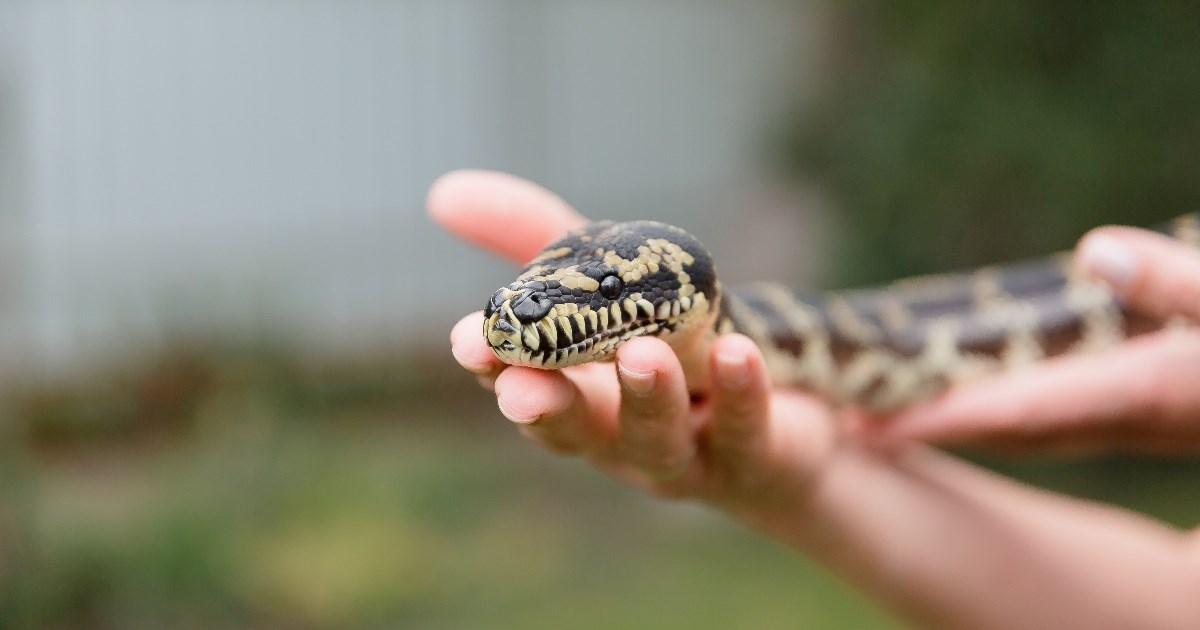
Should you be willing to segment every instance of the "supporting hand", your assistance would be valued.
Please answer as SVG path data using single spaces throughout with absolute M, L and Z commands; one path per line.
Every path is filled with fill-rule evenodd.
M 679 362 L 667 344 L 652 338 L 634 339 L 621 347 L 615 364 L 591 364 L 555 371 L 505 366 L 496 359 L 481 336 L 482 314 L 474 313 L 461 320 L 451 333 L 452 351 L 459 363 L 495 391 L 501 412 L 520 427 L 525 434 L 556 452 L 579 454 L 619 478 L 662 495 L 697 497 L 735 509 L 771 502 L 796 503 L 808 495 L 807 486 L 834 449 L 834 425 L 831 411 L 822 403 L 798 393 L 771 390 L 761 354 L 750 340 L 737 334 L 720 338 L 709 355 L 714 384 L 709 401 L 690 402 Z M 450 231 L 516 263 L 523 263 L 563 232 L 583 224 L 584 219 L 559 198 L 529 182 L 498 173 L 467 171 L 449 174 L 433 185 L 428 202 L 432 217 Z
M 1051 360 L 1028 370 L 993 377 L 959 387 L 938 399 L 906 410 L 893 417 L 862 425 L 874 440 L 886 443 L 917 441 L 944 444 L 969 443 L 993 448 L 1039 450 L 1140 450 L 1164 452 L 1200 452 L 1200 329 L 1163 331 L 1130 341 L 1110 351 Z M 1082 239 L 1075 254 L 1086 270 L 1109 284 L 1122 301 L 1135 310 L 1166 319 L 1174 316 L 1200 322 L 1200 253 L 1186 245 L 1157 234 L 1132 228 L 1110 227 L 1094 230 Z

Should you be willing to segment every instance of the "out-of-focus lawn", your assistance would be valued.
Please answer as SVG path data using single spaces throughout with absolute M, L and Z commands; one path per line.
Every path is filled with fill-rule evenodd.
M 735 628 L 887 628 L 895 625 L 857 595 L 808 561 L 695 505 L 657 503 L 618 485 L 578 462 L 549 456 L 518 437 L 495 410 L 493 401 L 441 356 L 329 368 L 260 353 L 229 355 L 192 351 L 69 386 L 20 391 L 12 403 L 0 461 L 0 627 L 111 628 L 320 627 L 518 628 Z
M 494 401 L 440 354 L 326 365 L 271 352 L 232 352 L 193 348 L 58 387 L 18 388 L 9 402 L 0 451 L 0 628 L 614 628 L 889 628 L 898 626 L 858 595 L 803 558 L 698 506 L 656 502 L 608 480 L 579 462 L 550 456 L 517 436 L 495 410 Z M 1101 458 L 1083 461 L 1011 460 L 990 463 L 1029 481 L 1142 510 L 1182 525 L 1200 522 L 1200 465 L 1191 460 Z

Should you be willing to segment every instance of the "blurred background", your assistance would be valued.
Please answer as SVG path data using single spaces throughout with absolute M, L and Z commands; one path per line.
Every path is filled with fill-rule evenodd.
M 550 457 L 518 437 L 448 354 L 448 328 L 510 277 L 512 270 L 440 233 L 424 216 L 424 191 L 441 172 L 464 167 L 495 168 L 538 180 L 594 218 L 655 218 L 685 225 L 711 245 L 728 281 L 768 278 L 809 286 L 845 286 L 1065 249 L 1087 228 L 1105 221 L 1151 225 L 1200 207 L 1200 4 L 986 0 L 968 3 L 861 0 L 558 0 L 178 0 L 0 1 L 0 628 L 644 627 L 887 628 L 897 624 L 821 569 L 695 506 L 658 503 L 618 486 L 577 462 Z M 1200 521 L 1196 461 L 1100 457 L 1083 460 L 985 461 L 1032 483 L 1124 505 L 1185 526 Z

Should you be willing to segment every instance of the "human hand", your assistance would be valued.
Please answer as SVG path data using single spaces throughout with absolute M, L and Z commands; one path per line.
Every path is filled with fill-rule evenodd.
M 761 355 L 749 339 L 734 334 L 717 340 L 711 352 L 711 398 L 698 404 L 688 399 L 680 364 L 667 344 L 653 338 L 635 338 L 619 348 L 615 364 L 588 364 L 553 372 L 500 365 L 483 339 L 481 312 L 460 320 L 450 335 L 455 358 L 496 393 L 501 411 L 531 437 L 555 451 L 581 454 L 616 476 L 659 494 L 701 498 L 764 532 L 810 554 L 913 625 L 924 627 L 1062 627 L 1064 622 L 1091 627 L 1173 627 L 1194 620 L 1195 563 L 1177 532 L 1133 515 L 1030 490 L 927 448 L 870 451 L 838 436 L 833 411 L 813 398 L 770 389 Z M 496 173 L 460 172 L 442 177 L 429 193 L 430 214 L 450 231 L 514 261 L 525 261 L 563 231 L 582 224 L 583 219 L 558 198 L 528 182 Z M 1167 343 L 1150 340 L 1120 352 L 1145 366 L 1172 356 Z M 1195 408 L 1195 400 L 1172 388 L 1179 398 L 1155 408 L 1163 418 Z M 1069 363 L 1043 367 L 1067 382 L 1088 366 Z M 1160 279 L 1145 269 L 1135 274 L 1131 294 L 1149 290 Z M 1017 381 L 992 385 L 1037 394 L 1038 383 Z M 1192 336 L 1186 349 L 1200 354 L 1200 337 Z M 1048 406 L 1057 390 L 1049 387 L 1039 399 Z M 986 389 L 979 389 L 977 403 L 988 403 Z
M 1200 450 L 1200 329 L 1161 331 L 1131 340 L 1107 352 L 1052 359 L 1032 369 L 999 375 L 955 388 L 942 397 L 910 408 L 888 418 L 861 425 L 871 441 L 886 444 L 914 441 L 944 444 L 972 444 L 999 449 L 1076 451 L 1137 450 L 1164 452 L 1194 452 Z M 1094 230 L 1081 240 L 1075 254 L 1089 273 L 1105 281 L 1130 308 L 1164 319 L 1179 317 L 1200 322 L 1200 255 L 1189 246 L 1148 231 L 1123 227 L 1107 227 Z
M 765 502 L 779 504 L 803 500 L 808 486 L 834 450 L 835 431 L 830 408 L 798 392 L 772 392 L 760 352 L 748 338 L 733 334 L 715 341 L 709 357 L 714 381 L 708 401 L 689 401 L 681 365 L 669 345 L 655 338 L 635 338 L 618 349 L 616 364 L 588 364 L 556 371 L 506 366 L 498 361 L 482 337 L 482 313 L 476 312 L 460 320 L 451 333 L 452 351 L 457 361 L 497 394 L 499 409 L 527 435 L 555 452 L 580 454 L 615 476 L 660 495 L 701 498 L 736 510 Z M 428 200 L 430 215 L 448 231 L 517 263 L 524 263 L 560 234 L 586 221 L 559 198 L 532 183 L 496 172 L 462 171 L 446 175 L 433 185 Z

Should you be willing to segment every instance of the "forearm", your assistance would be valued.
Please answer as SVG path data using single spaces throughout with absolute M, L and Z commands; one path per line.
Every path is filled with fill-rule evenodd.
M 850 449 L 836 456 L 806 504 L 741 511 L 745 519 L 818 559 L 910 621 L 925 627 L 980 628 L 1200 628 L 1200 564 L 1195 541 L 1168 527 L 1124 511 L 1048 494 L 998 477 L 973 466 L 929 450 L 914 449 L 892 459 Z

